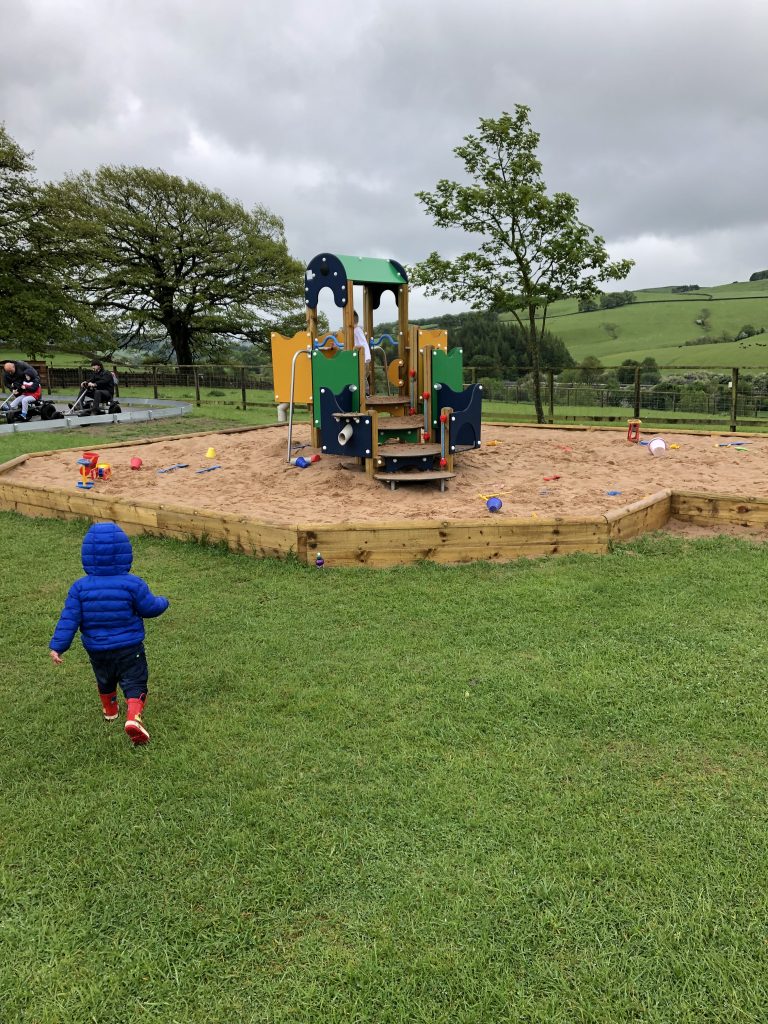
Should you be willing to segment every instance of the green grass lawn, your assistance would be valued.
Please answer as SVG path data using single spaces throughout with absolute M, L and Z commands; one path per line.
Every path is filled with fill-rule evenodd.
M 240 388 L 201 388 L 201 408 L 208 410 L 215 409 L 242 412 Z M 262 389 L 246 389 L 246 411 L 258 416 L 268 414 L 271 422 L 275 420 L 275 404 L 273 391 Z M 170 385 L 158 387 L 158 399 L 183 400 L 195 404 L 196 398 L 194 387 Z M 122 376 L 120 386 L 120 395 L 125 397 L 142 398 L 153 398 L 153 387 L 132 386 L 130 376 Z
M 78 576 L 83 525 L 0 514 L 0 556 L 6 569 L 0 748 L 0 1018 L 15 1024 L 273 1024 L 573 1022 L 763 1022 L 766 1007 L 768 714 L 764 598 L 768 548 L 725 538 L 687 543 L 667 536 L 645 539 L 602 558 L 581 556 L 451 568 L 426 564 L 375 573 L 254 560 L 213 547 L 144 538 L 135 541 L 135 570 L 172 601 L 168 614 L 148 625 L 151 694 L 146 716 L 153 743 L 134 751 L 117 724 L 103 724 L 88 661 L 78 641 L 57 670 L 47 661 L 47 643 L 68 586 Z
M 641 360 L 650 355 L 663 367 L 711 367 L 727 369 L 734 366 L 768 370 L 768 334 L 755 336 L 740 342 L 687 346 L 683 342 L 706 335 L 717 336 L 728 330 L 734 337 L 745 324 L 768 328 L 768 281 L 736 282 L 684 294 L 672 294 L 669 288 L 636 291 L 637 301 L 629 306 L 578 314 L 576 299 L 563 300 L 550 306 L 548 328 L 564 342 L 575 360 L 580 363 L 586 356 L 596 356 L 607 366 L 617 366 L 627 358 Z M 707 332 L 695 322 L 704 307 L 710 312 L 710 328 Z M 618 335 L 612 339 L 604 327 L 614 324 Z

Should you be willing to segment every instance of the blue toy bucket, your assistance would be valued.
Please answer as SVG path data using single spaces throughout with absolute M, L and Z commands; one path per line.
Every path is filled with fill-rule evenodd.
M 500 498 L 496 497 L 491 497 L 487 499 L 486 504 L 487 509 L 491 512 L 498 512 L 502 507 L 502 502 Z

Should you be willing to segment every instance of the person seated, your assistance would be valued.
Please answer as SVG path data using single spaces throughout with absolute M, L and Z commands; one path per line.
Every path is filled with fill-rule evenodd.
M 363 330 L 359 325 L 359 316 L 357 312 L 354 312 L 354 347 L 363 351 L 365 363 L 364 369 L 365 389 L 366 396 L 370 396 L 371 390 L 370 378 L 371 364 L 371 352 L 369 343 Z
M 26 362 L 19 360 L 8 360 L 3 365 L 3 372 L 4 385 L 11 390 L 11 397 L 8 403 L 8 408 L 13 411 L 21 407 L 21 411 L 17 418 L 23 421 L 27 421 L 29 417 L 29 406 L 40 399 L 42 392 L 39 375 L 36 369 Z
M 96 415 L 102 412 L 101 406 L 103 402 L 107 408 L 103 411 L 108 411 L 109 406 L 113 399 L 115 387 L 115 381 L 111 372 L 105 369 L 101 361 L 95 360 L 91 364 L 92 377 L 87 381 L 83 382 L 81 386 L 87 390 L 87 397 L 92 398 L 91 414 Z

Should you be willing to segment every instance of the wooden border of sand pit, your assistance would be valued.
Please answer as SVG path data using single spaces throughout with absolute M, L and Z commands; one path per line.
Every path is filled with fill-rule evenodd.
M 512 560 L 518 558 L 580 552 L 598 554 L 610 552 L 611 545 L 662 528 L 671 517 L 706 527 L 729 526 L 768 528 L 768 498 L 662 490 L 629 505 L 592 516 L 469 520 L 417 520 L 325 525 L 307 523 L 285 526 L 241 515 L 213 512 L 156 502 L 117 500 L 87 491 L 76 492 L 37 484 L 16 484 L 2 480 L 5 473 L 28 460 L 55 454 L 48 451 L 22 455 L 0 466 L 0 508 L 29 516 L 116 522 L 129 534 L 142 534 L 226 544 L 230 549 L 258 557 L 294 557 L 312 565 L 319 550 L 328 566 L 387 567 L 427 560 L 442 563 Z M 268 425 L 159 437 L 130 442 L 132 446 L 210 435 L 240 433 L 272 428 Z M 125 447 L 125 442 L 100 445 L 100 449 Z

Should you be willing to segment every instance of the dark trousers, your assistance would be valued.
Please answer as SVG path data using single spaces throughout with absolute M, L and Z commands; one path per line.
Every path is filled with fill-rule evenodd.
M 148 667 L 143 643 L 137 646 L 113 650 L 87 652 L 95 674 L 99 692 L 103 694 L 110 694 L 115 692 L 119 684 L 126 698 L 146 698 L 148 678 Z
M 113 397 L 106 391 L 94 389 L 89 392 L 93 400 L 92 411 L 94 413 L 100 410 L 101 405 L 104 404 L 108 407 Z

